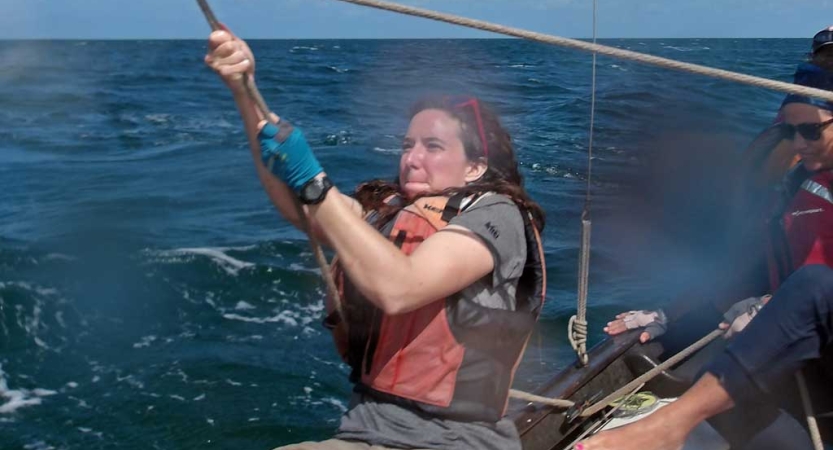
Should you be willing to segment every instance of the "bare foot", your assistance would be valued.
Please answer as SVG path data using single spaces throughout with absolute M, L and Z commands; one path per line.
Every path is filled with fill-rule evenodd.
M 672 420 L 663 420 L 662 415 L 658 416 L 653 415 L 632 424 L 611 430 L 602 432 L 576 445 L 575 450 L 682 450 L 689 428 L 677 424 Z
M 701 421 L 734 407 L 734 402 L 715 376 L 707 372 L 700 380 L 679 399 L 643 419 L 623 427 L 601 433 L 575 446 L 576 450 L 681 450 L 687 436 Z

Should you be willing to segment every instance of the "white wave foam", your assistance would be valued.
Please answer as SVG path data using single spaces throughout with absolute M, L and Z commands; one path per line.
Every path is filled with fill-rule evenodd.
M 244 301 L 239 301 L 235 307 L 235 310 L 251 310 L 256 309 L 256 307 Z
M 84 400 L 76 397 L 70 396 L 69 395 L 69 399 L 76 401 L 79 408 L 89 409 L 93 408 Z
M 151 114 L 145 115 L 145 119 L 150 122 L 158 124 L 165 124 L 170 121 L 171 115 L 163 113 L 159 113 L 155 114 Z
M 38 336 L 34 337 L 34 342 L 40 347 L 46 350 L 49 350 L 50 348 L 45 342 L 38 337 L 36 337 Z
M 373 151 L 378 153 L 387 154 L 398 154 L 402 153 L 402 149 L 400 148 L 389 148 L 373 147 Z
M 45 288 L 37 285 L 33 285 L 27 282 L 20 282 L 11 281 L 7 282 L 0 282 L 0 289 L 3 289 L 7 287 L 17 287 L 37 294 L 43 296 L 48 296 L 57 295 L 58 293 L 57 289 L 51 288 Z
M 293 401 L 288 402 L 293 405 L 297 405 L 300 402 L 307 405 L 314 406 L 330 405 L 335 407 L 342 413 L 347 412 L 347 406 L 340 400 L 333 397 L 314 398 L 312 392 L 313 394 L 314 389 L 308 386 L 303 386 L 304 396 L 295 396 Z M 320 383 L 314 383 L 315 386 L 320 386 Z
M 707 47 L 682 47 L 666 45 L 662 48 L 670 49 L 681 52 L 690 52 L 694 51 L 711 50 Z
M 340 400 L 333 397 L 327 397 L 320 399 L 323 403 L 332 405 L 339 409 L 341 413 L 345 413 L 348 409 L 346 405 Z
M 175 255 L 195 255 L 206 256 L 210 258 L 224 270 L 228 275 L 236 276 L 240 270 L 254 266 L 254 264 L 236 259 L 227 255 L 224 251 L 230 250 L 232 248 L 182 248 L 173 250 L 160 252 L 161 255 L 167 257 Z
M 128 376 L 122 377 L 117 376 L 116 379 L 117 382 L 123 382 L 123 381 L 136 388 L 140 389 L 144 389 L 144 383 L 140 381 L 135 379 L 136 378 L 132 375 L 126 375 Z
M 289 266 L 289 271 L 300 272 L 316 273 L 316 274 L 320 273 L 320 269 L 316 267 L 307 267 L 302 264 L 298 263 L 291 263 Z M 306 257 L 306 255 L 299 255 L 303 257 Z
M 20 305 L 16 305 L 16 321 L 18 326 L 26 332 L 26 334 L 32 338 L 35 344 L 45 350 L 54 350 L 59 353 L 61 349 L 53 349 L 42 339 L 40 335 L 48 331 L 49 327 L 46 322 L 41 320 L 44 305 L 46 301 L 59 304 L 66 301 L 58 296 L 58 290 L 53 288 L 47 288 L 25 282 L 17 281 L 9 281 L 7 282 L 0 282 L 0 289 L 13 288 L 21 289 L 32 293 L 34 298 L 34 303 L 31 307 L 31 313 L 25 310 L 24 306 Z M 60 326 L 64 317 L 56 318 Z
M 149 335 L 141 338 L 140 342 L 136 343 L 133 344 L 133 348 L 138 348 L 149 347 L 151 343 L 155 341 L 157 337 L 153 335 Z
M 77 259 L 75 257 L 58 253 L 49 253 L 51 254 L 47 254 L 44 258 L 44 261 L 51 261 L 55 260 L 68 261 L 76 261 Z
M 229 320 L 234 320 L 252 323 L 264 324 L 269 323 L 283 323 L 290 326 L 298 326 L 298 322 L 295 318 L 291 317 L 294 314 L 298 314 L 285 310 L 274 316 L 262 318 L 254 317 L 245 317 L 238 314 L 224 314 L 223 317 Z
M 171 371 L 167 372 L 164 376 L 178 376 L 181 380 L 182 382 L 187 384 L 189 381 L 189 377 L 182 369 L 178 368 L 174 371 Z
M 223 317 L 228 320 L 234 320 L 252 323 L 264 324 L 273 323 L 280 323 L 292 327 L 302 327 L 306 328 L 311 323 L 320 319 L 323 315 L 325 308 L 323 299 L 309 305 L 299 306 L 286 301 L 282 302 L 285 305 L 290 305 L 298 308 L 297 310 L 281 309 L 277 308 L 274 310 L 275 314 L 267 317 L 250 317 L 234 313 L 224 313 Z
M 2 370 L 2 365 L 0 365 L 0 398 L 9 399 L 4 403 L 0 405 L 0 414 L 10 414 L 21 408 L 39 405 L 42 403 L 42 397 L 52 396 L 58 393 L 55 391 L 41 388 L 37 388 L 32 390 L 20 389 L 13 390 L 8 387 L 8 383 Z
M 32 390 L 32 393 L 40 397 L 50 396 L 58 394 L 57 393 L 57 392 L 53 390 L 44 389 L 40 388 L 35 388 L 37 389 Z

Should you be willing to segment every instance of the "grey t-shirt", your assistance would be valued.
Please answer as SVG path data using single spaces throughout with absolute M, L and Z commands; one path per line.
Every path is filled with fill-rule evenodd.
M 356 392 L 351 401 L 351 408 L 342 418 L 336 438 L 365 442 L 370 444 L 402 449 L 515 450 L 521 448 L 519 436 L 512 420 L 504 418 L 496 423 L 455 421 L 426 416 L 394 404 L 380 402 Z M 463 298 L 487 307 L 515 310 L 515 292 L 526 261 L 526 245 L 523 222 L 519 209 L 510 199 L 502 195 L 490 194 L 479 198 L 460 215 L 451 220 L 450 224 L 464 227 L 483 239 L 493 256 L 495 264 L 494 272 L 461 291 Z

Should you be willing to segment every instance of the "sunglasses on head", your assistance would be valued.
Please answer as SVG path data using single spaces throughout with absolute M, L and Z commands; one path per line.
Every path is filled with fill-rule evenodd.
M 488 144 L 487 142 L 479 105 L 479 101 L 475 98 L 471 97 L 452 97 L 446 99 L 454 110 L 461 110 L 467 107 L 471 107 L 477 124 L 479 137 L 483 148 L 484 157 L 488 159 Z
M 822 134 L 823 129 L 833 123 L 833 118 L 824 122 L 816 123 L 803 123 L 795 125 L 784 123 L 780 124 L 782 134 L 785 139 L 792 140 L 794 139 L 796 133 L 800 134 L 806 141 L 815 141 L 820 139 Z

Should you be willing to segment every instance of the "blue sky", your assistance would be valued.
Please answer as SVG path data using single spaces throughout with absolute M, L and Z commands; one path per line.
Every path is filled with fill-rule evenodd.
M 833 23 L 833 0 L 598 0 L 598 37 L 810 37 L 818 30 Z M 208 31 L 194 0 L 0 0 L 0 39 L 59 38 L 97 39 L 204 38 Z M 216 14 L 243 38 L 448 38 L 488 37 L 493 35 L 417 18 L 406 17 L 331 0 L 210 0 Z M 448 12 L 541 32 L 571 37 L 590 37 L 592 28 L 592 0 L 396 0 L 401 3 Z

